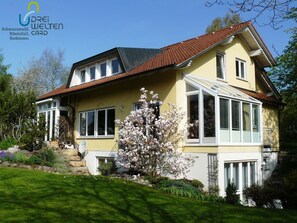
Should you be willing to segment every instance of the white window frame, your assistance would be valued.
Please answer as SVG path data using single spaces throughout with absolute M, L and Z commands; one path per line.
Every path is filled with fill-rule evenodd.
M 111 75 L 113 75 L 121 73 L 121 68 L 120 63 L 118 59 L 119 58 L 114 58 L 110 60 L 110 67 Z M 118 71 L 117 72 L 113 72 L 112 62 L 114 61 L 117 61 L 118 65 Z
M 78 118 L 79 122 L 79 135 L 82 137 L 94 137 L 96 133 L 96 114 L 95 110 L 89 110 L 87 111 L 79 112 Z M 88 113 L 90 112 L 94 112 L 94 135 L 88 135 Z M 84 135 L 81 135 L 81 122 L 80 115 L 82 114 L 85 113 L 86 125 L 86 135 L 82 136 Z
M 226 58 L 224 53 L 220 52 L 217 52 L 216 55 L 216 76 L 218 80 L 226 80 L 226 67 L 225 63 L 226 64 L 225 62 Z M 217 59 L 218 55 L 220 58 L 222 67 L 221 68 L 223 77 L 218 77 L 217 67 L 218 63 L 217 65 Z
M 235 61 L 235 69 L 236 77 L 239 79 L 246 80 L 247 78 L 247 72 L 246 61 L 245 61 L 241 59 L 236 58 Z M 241 64 L 242 65 L 243 63 L 243 71 L 242 71 L 241 67 L 242 68 Z M 238 63 L 238 66 L 236 64 Z M 238 71 L 237 68 L 237 66 L 238 67 Z
M 93 66 L 90 66 L 88 70 L 89 70 L 89 77 L 90 81 L 96 80 L 96 72 L 97 68 L 96 70 L 96 65 L 91 65 Z M 94 68 L 94 78 L 92 78 L 91 68 Z
M 81 69 L 79 74 L 80 76 L 80 81 L 81 83 L 85 83 L 86 81 L 86 69 Z M 83 78 L 83 73 L 84 75 L 84 81 Z
M 191 145 L 216 145 L 219 135 L 218 137 L 217 124 L 217 120 L 216 116 L 219 114 L 216 107 L 217 101 L 216 97 L 218 97 L 212 93 L 205 88 L 201 87 L 198 87 L 194 85 L 187 81 L 185 85 L 190 85 L 197 89 L 195 90 L 187 92 L 186 92 L 185 96 L 186 110 L 186 114 L 188 113 L 187 108 L 187 97 L 193 95 L 197 95 L 198 99 L 198 103 L 199 111 L 198 109 L 199 124 L 198 129 L 199 127 L 199 139 L 188 139 L 188 130 L 187 131 L 186 130 L 185 140 L 186 144 Z M 214 97 L 215 103 L 215 137 L 204 137 L 204 106 L 203 102 L 204 100 L 203 95 L 204 97 L 204 92 Z M 188 129 L 188 124 L 186 119 L 186 123 L 187 129 Z
M 108 66 L 107 61 L 102 61 L 104 62 L 99 63 L 98 68 L 99 66 L 99 70 L 100 78 L 104 78 L 108 76 L 108 73 L 107 70 L 108 72 L 107 68 Z M 102 71 L 101 67 L 104 63 L 105 65 L 105 76 L 102 76 Z
M 106 108 L 104 109 L 100 109 L 96 110 L 97 116 L 97 122 L 96 120 L 97 126 L 98 124 L 98 112 L 101 111 L 105 111 L 105 121 L 104 125 L 105 129 L 104 130 L 105 134 L 103 135 L 98 135 L 98 134 L 97 132 L 97 137 L 101 137 L 108 136 L 106 137 L 110 136 L 114 136 L 114 134 L 108 134 L 107 128 L 108 126 L 107 127 L 108 123 L 108 110 L 114 110 L 115 113 L 115 108 Z M 98 127 L 98 125 L 96 131 L 97 130 L 98 132 Z
M 226 179 L 225 170 L 225 165 L 228 164 L 230 165 L 230 182 L 235 184 L 233 175 L 234 175 L 233 170 L 233 166 L 234 164 L 238 164 L 238 183 L 237 187 L 238 187 L 237 191 L 238 193 L 242 193 L 244 189 L 248 188 L 248 187 L 252 186 L 253 183 L 257 184 L 258 182 L 258 174 L 259 176 L 258 167 L 257 169 L 258 162 L 255 160 L 242 160 L 237 162 L 231 161 L 225 161 L 224 164 L 224 189 L 225 191 L 227 186 L 226 184 L 226 180 L 228 185 L 228 179 Z M 243 182 L 244 180 L 243 169 L 242 165 L 243 163 L 247 163 L 247 178 L 246 187 L 244 188 Z M 254 165 L 254 172 L 255 170 L 254 176 L 251 176 L 251 166 L 252 162 Z M 251 182 L 253 178 L 255 182 Z
M 78 129 L 79 137 L 82 138 L 114 138 L 114 135 L 116 134 L 107 134 L 107 111 L 110 110 L 114 110 L 115 113 L 115 108 L 113 107 L 108 107 L 110 108 L 97 109 L 82 111 L 78 112 Z M 98 111 L 105 111 L 105 134 L 103 135 L 99 135 L 98 132 Z M 94 112 L 94 135 L 88 135 L 88 124 L 87 126 L 88 120 L 88 115 L 86 115 L 90 112 Z M 86 135 L 81 135 L 81 124 L 80 115 L 83 113 L 85 113 L 86 117 Z M 115 129 L 114 127 L 114 131 L 115 133 Z

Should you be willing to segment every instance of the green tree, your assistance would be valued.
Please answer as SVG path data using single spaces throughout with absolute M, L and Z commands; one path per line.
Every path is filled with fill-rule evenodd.
M 37 126 L 37 130 L 39 138 L 40 138 L 41 133 L 45 133 L 44 129 L 44 125 L 39 125 L 36 121 L 36 107 L 35 103 L 36 97 L 34 92 L 18 92 L 14 89 L 12 83 L 14 78 L 9 74 L 7 72 L 9 66 L 3 64 L 4 57 L 0 53 L 0 141 L 8 139 L 14 139 L 19 143 L 24 137 L 28 137 L 28 135 L 32 134 L 32 130 Z M 36 135 L 36 132 L 33 133 Z
M 280 92 L 284 100 L 287 105 L 282 113 L 281 122 L 281 126 L 282 140 L 292 139 L 296 140 L 297 134 L 297 78 L 297 28 L 296 27 L 289 30 L 292 34 L 291 39 L 283 52 L 283 54 L 276 59 L 278 65 L 270 71 L 270 77 Z M 286 18 L 293 19 L 297 23 L 297 8 L 293 8 L 290 12 Z
M 0 56 L 0 74 L 4 75 L 7 74 L 8 74 L 7 71 L 9 67 L 9 65 L 5 65 L 3 64 L 4 60 L 4 57 L 1 53 Z
M 214 32 L 223 28 L 229 27 L 235 24 L 242 22 L 242 21 L 239 14 L 232 14 L 228 12 L 224 17 L 219 17 L 215 18 L 212 22 L 206 29 L 206 33 L 209 33 Z

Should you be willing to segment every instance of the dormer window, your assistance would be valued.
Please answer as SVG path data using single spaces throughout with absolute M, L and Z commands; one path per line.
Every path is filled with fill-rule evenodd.
M 116 58 L 112 60 L 111 61 L 111 66 L 112 74 L 116 74 L 120 73 L 120 66 L 119 62 L 117 58 Z
M 100 65 L 100 77 L 106 77 L 106 69 L 107 65 L 106 67 L 106 62 L 102 63 Z
M 96 72 L 96 67 L 94 66 L 92 67 L 90 67 L 90 80 L 95 80 Z
M 85 79 L 86 77 L 85 72 L 86 74 L 85 70 L 81 70 L 80 77 L 81 83 L 83 83 L 87 80 Z

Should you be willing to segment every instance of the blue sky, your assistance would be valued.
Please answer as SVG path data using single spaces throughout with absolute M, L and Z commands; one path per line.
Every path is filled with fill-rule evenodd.
M 9 72 L 16 76 L 20 67 L 25 66 L 32 57 L 38 58 L 46 47 L 54 50 L 61 49 L 65 50 L 65 64 L 70 67 L 73 63 L 118 46 L 125 47 L 144 47 L 157 48 L 204 34 L 206 28 L 214 18 L 225 15 L 228 10 L 227 6 L 214 6 L 210 8 L 205 6 L 205 0 L 111 0 L 106 1 L 98 0 L 37 0 L 40 7 L 40 12 L 32 15 L 47 16 L 50 23 L 62 23 L 64 28 L 61 30 L 50 30 L 47 36 L 34 36 L 30 33 L 29 40 L 10 40 L 9 32 L 1 30 L 4 28 L 17 28 L 22 27 L 19 23 L 19 13 L 23 17 L 28 11 L 27 6 L 30 0 L 0 0 L 0 49 L 5 58 L 4 63 L 11 65 Z M 286 22 L 283 28 L 275 30 L 268 26 L 254 25 L 273 55 L 276 56 L 274 47 L 278 53 L 282 52 L 289 40 L 290 34 L 284 32 L 284 30 L 295 25 L 291 22 Z M 242 19 L 247 20 L 251 18 L 252 14 L 242 14 Z M 265 16 L 261 19 L 265 21 Z

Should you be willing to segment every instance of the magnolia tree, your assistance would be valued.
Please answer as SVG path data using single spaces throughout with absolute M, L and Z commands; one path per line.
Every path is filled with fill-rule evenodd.
M 176 177 L 185 175 L 194 162 L 193 156 L 183 155 L 178 150 L 178 145 L 183 135 L 182 132 L 178 132 L 178 126 L 183 117 L 183 115 L 176 105 L 169 104 L 169 111 L 165 112 L 161 115 L 159 115 L 159 106 L 163 103 L 158 99 L 158 95 L 151 91 L 149 94 L 151 99 L 148 99 L 148 91 L 143 88 L 141 90 L 141 96 L 139 100 L 140 106 L 136 111 L 132 111 L 123 121 L 116 121 L 119 126 L 119 161 L 120 166 L 128 169 L 153 176 L 170 174 Z

